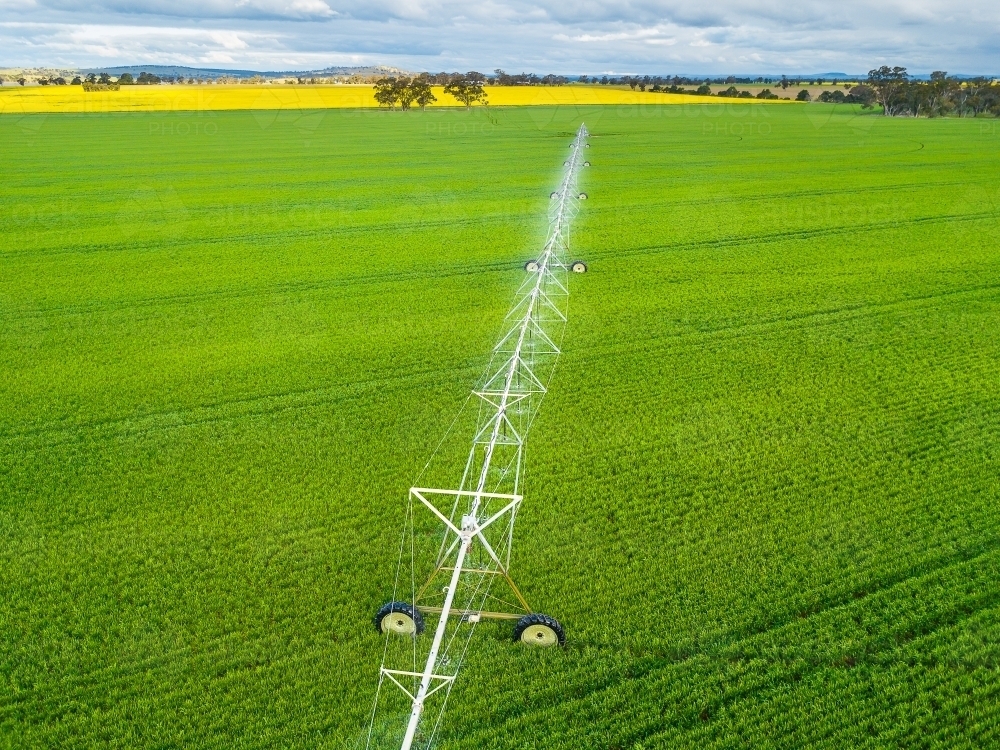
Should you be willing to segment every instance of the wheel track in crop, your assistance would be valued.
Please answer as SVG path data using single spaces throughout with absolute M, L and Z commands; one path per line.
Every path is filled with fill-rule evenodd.
M 937 379 L 892 395 L 877 393 L 859 397 L 870 413 L 869 421 L 857 425 L 858 429 L 870 429 L 876 425 L 883 436 L 880 450 L 902 451 L 903 447 L 885 443 L 901 433 L 905 427 L 925 423 L 933 425 L 934 429 L 922 431 L 919 438 L 911 433 L 906 453 L 898 456 L 909 461 L 919 460 L 938 455 L 946 447 L 953 451 L 961 451 L 968 441 L 981 440 L 983 433 L 995 427 L 1000 407 L 996 401 L 966 393 L 965 380 L 988 381 L 992 374 L 993 360 L 989 353 L 963 349 L 957 349 L 939 357 L 933 365 L 939 370 L 963 375 L 958 382 L 948 379 Z M 593 386 L 639 409 L 649 408 L 644 402 L 655 402 L 657 395 L 642 384 L 627 385 L 595 382 Z M 716 451 L 732 443 L 732 437 L 712 431 L 696 441 L 700 450 Z M 655 466 L 665 458 L 648 448 L 646 453 L 635 457 L 636 462 Z M 786 420 L 767 430 L 789 435 L 792 443 L 800 439 L 790 432 L 791 426 Z M 651 351 L 647 348 L 630 354 L 645 360 Z M 616 360 L 626 365 L 630 353 L 620 352 Z M 977 420 L 973 426 L 966 424 L 971 415 Z M 876 460 L 878 456 L 870 456 L 869 460 Z
M 965 611 L 958 603 L 946 617 L 922 629 L 919 635 L 897 641 L 889 649 L 895 654 L 892 659 L 877 658 L 886 651 L 877 651 L 872 659 L 867 655 L 859 659 L 853 656 L 851 664 L 837 664 L 828 659 L 804 660 L 805 669 L 801 668 L 802 660 L 789 659 L 765 661 L 765 669 L 773 669 L 777 674 L 748 689 L 740 689 L 726 693 L 722 699 L 710 704 L 712 717 L 746 699 L 751 699 L 756 703 L 769 704 L 771 696 L 779 697 L 786 691 L 789 681 L 796 681 L 832 668 L 854 669 L 869 666 L 887 670 L 894 666 L 905 665 L 912 668 L 911 658 L 905 654 L 906 650 L 922 642 L 932 642 L 941 634 L 986 612 L 995 613 L 1000 607 L 1000 594 L 995 589 L 992 597 L 970 613 Z M 632 741 L 663 739 L 669 735 L 699 727 L 699 719 L 690 714 L 685 721 L 667 730 L 631 737 Z M 969 665 L 963 670 L 958 664 L 948 674 L 938 681 L 937 686 L 961 680 L 966 674 L 980 669 L 979 665 Z M 834 736 L 837 730 L 825 733 L 819 727 L 819 733 L 813 740 Z M 732 658 L 713 659 L 721 664 L 723 669 Z M 925 682 L 921 686 L 924 693 L 932 686 Z M 904 696 L 901 700 L 909 700 L 911 696 Z
M 252 653 L 237 653 L 239 645 L 246 645 L 245 632 L 231 631 L 198 643 L 197 650 L 192 647 L 184 647 L 133 662 L 104 667 L 63 677 L 41 694 L 35 689 L 24 691 L 17 696 L 0 700 L 0 725 L 6 721 L 29 720 L 31 716 L 48 716 L 50 721 L 65 714 L 73 714 L 83 705 L 104 705 L 112 695 L 115 704 L 127 703 L 129 698 L 140 699 L 147 696 L 147 687 L 141 677 L 160 672 L 188 674 L 193 670 L 206 681 L 214 684 L 252 670 L 259 677 L 272 670 L 280 675 L 291 671 L 290 665 L 301 663 L 317 663 L 316 672 L 326 671 L 330 665 L 322 666 L 326 654 L 322 646 L 317 645 L 305 652 L 301 649 L 249 649 Z M 210 669 L 198 670 L 191 662 L 212 665 Z M 189 661 L 185 668 L 178 667 L 178 659 Z M 249 646 L 259 645 L 261 641 L 252 641 Z
M 291 240 L 315 239 L 327 242 L 332 237 L 369 237 L 374 234 L 386 234 L 435 229 L 487 228 L 510 224 L 513 220 L 522 219 L 525 224 L 533 224 L 537 218 L 529 205 L 523 213 L 480 214 L 473 218 L 463 218 L 432 220 L 426 219 L 341 226 L 317 223 L 314 228 L 306 228 L 210 235 L 202 231 L 195 237 L 181 235 L 168 238 L 158 237 L 146 241 L 112 240 L 102 242 L 41 246 L 26 250 L 0 250 L 0 259 L 54 257 L 62 255 L 85 255 L 97 253 L 147 252 L 168 250 L 183 247 L 198 247 L 220 245 L 241 245 L 256 246 L 268 243 L 283 244 Z M 158 225 L 165 222 L 150 221 L 150 225 Z M 72 230 L 63 233 L 72 235 Z
M 922 563 L 881 581 L 878 587 L 868 586 L 868 590 L 851 592 L 847 591 L 836 597 L 828 597 L 821 606 L 814 607 L 805 613 L 793 614 L 775 622 L 768 627 L 750 632 L 732 632 L 713 638 L 710 651 L 717 652 L 751 638 L 788 627 L 794 627 L 803 620 L 821 617 L 832 610 L 853 607 L 857 600 L 877 598 L 882 593 L 886 599 L 889 593 L 898 586 L 935 575 L 938 571 L 977 561 L 985 555 L 994 555 L 1000 547 L 1000 539 L 995 538 L 980 544 L 975 548 L 939 557 L 936 561 Z M 653 665 L 662 664 L 665 658 L 669 663 L 680 663 L 704 656 L 704 648 L 689 646 L 671 655 L 661 652 L 652 658 Z M 590 642 L 582 644 L 584 648 L 588 646 L 620 653 L 622 644 Z M 990 607 L 998 602 L 998 593 L 994 591 L 990 600 Z M 643 651 L 634 649 L 628 650 L 631 655 L 641 658 Z M 629 678 L 633 679 L 637 677 L 636 669 L 630 669 Z M 622 680 L 611 680 L 607 685 L 621 684 Z M 817 664 L 817 668 L 824 666 L 822 661 Z M 798 643 L 794 638 L 788 641 Z
M 110 440 L 178 429 L 192 428 L 218 422 L 262 418 L 283 412 L 327 406 L 356 399 L 361 395 L 395 391 L 419 385 L 425 388 L 441 383 L 444 374 L 457 379 L 468 378 L 470 372 L 479 372 L 478 366 L 460 366 L 412 371 L 389 378 L 362 380 L 337 385 L 231 398 L 193 406 L 152 411 L 130 416 L 72 422 L 65 420 L 54 420 L 24 429 L 0 432 L 0 441 L 10 444 L 33 441 L 40 437 L 58 435 L 60 439 L 30 443 L 38 447 L 49 447 L 74 440 L 84 433 L 104 433 L 104 439 Z
M 719 239 L 696 240 L 685 242 L 630 247 L 626 248 L 590 251 L 588 256 L 599 259 L 628 257 L 638 255 L 651 255 L 665 252 L 765 245 L 790 240 L 806 240 L 856 234 L 867 231 L 872 232 L 890 230 L 905 227 L 944 223 L 972 222 L 981 220 L 1000 219 L 1000 211 L 974 213 L 948 214 L 845 225 L 812 229 L 798 229 L 758 234 L 741 234 Z
M 862 592 L 859 597 L 857 592 L 845 594 L 825 601 L 822 606 L 812 608 L 807 612 L 796 617 L 813 618 L 838 607 L 850 607 L 855 599 L 868 599 L 890 590 L 909 581 L 934 575 L 935 571 L 963 564 L 994 552 L 1000 547 L 1000 542 L 993 538 L 988 544 L 980 545 L 979 549 L 941 557 L 934 564 L 923 562 L 887 579 L 883 579 L 878 586 Z M 786 619 L 762 630 L 746 633 L 729 633 L 724 636 L 724 646 L 761 633 L 765 633 L 795 624 L 796 619 Z M 592 642 L 580 645 L 612 650 L 620 650 L 621 644 Z M 908 394 L 910 404 L 923 406 L 921 394 Z M 681 655 L 682 659 L 692 658 L 701 652 L 695 651 Z M 990 607 L 999 601 L 995 591 L 990 600 Z M 608 685 L 620 684 L 621 680 L 611 680 Z M 937 624 L 936 629 L 947 626 L 948 622 Z M 959 621 L 963 618 L 960 613 L 953 621 Z M 900 415 L 900 421 L 905 421 L 906 415 Z
M 284 294 L 299 294 L 347 288 L 357 293 L 353 295 L 359 297 L 384 294 L 383 290 L 370 288 L 387 284 L 404 284 L 415 281 L 458 279 L 470 276 L 488 276 L 495 273 L 519 270 L 522 264 L 518 260 L 487 263 L 454 264 L 422 270 L 396 271 L 350 275 L 319 281 L 286 281 L 251 288 L 236 286 L 204 291 L 152 296 L 126 300 L 110 300 L 79 304 L 10 310 L 0 313 L 0 320 L 18 320 L 60 315 L 69 316 L 134 310 L 145 307 L 180 305 L 204 302 L 266 298 Z
M 236 287 L 202 292 L 155 296 L 130 300 L 102 301 L 79 305 L 71 305 L 4 311 L 0 319 L 14 320 L 35 318 L 50 315 L 82 315 L 98 312 L 129 310 L 141 307 L 173 304 L 183 305 L 201 301 L 247 299 L 285 293 L 300 293 L 341 288 L 405 282 L 438 278 L 454 278 L 513 270 L 517 262 L 480 263 L 432 268 L 427 270 L 395 271 L 347 276 L 321 281 L 289 281 L 251 289 Z M 591 257 L 600 258 L 652 255 L 678 250 L 711 249 L 753 244 L 769 244 L 791 239 L 800 240 L 854 233 L 861 230 L 891 229 L 903 225 L 1000 218 L 998 211 L 985 213 L 921 217 L 900 221 L 877 222 L 849 227 L 830 227 L 811 230 L 798 230 L 665 245 L 641 246 L 619 250 L 590 252 Z
M 961 524 L 948 517 L 937 519 L 936 526 L 929 529 L 915 522 L 921 515 L 924 506 L 933 504 L 948 508 L 959 506 L 962 498 L 957 496 L 958 481 L 940 491 L 930 490 L 906 503 L 895 506 L 894 514 L 902 537 L 913 532 L 921 545 L 933 550 L 945 550 L 947 554 L 926 555 L 916 547 L 900 551 L 896 563 L 902 565 L 891 577 L 878 579 L 875 586 L 869 579 L 871 565 L 863 563 L 858 579 L 851 581 L 835 580 L 796 592 L 789 610 L 775 621 L 752 627 L 747 632 L 763 632 L 791 621 L 807 618 L 830 607 L 869 596 L 886 587 L 926 573 L 970 554 L 964 547 L 968 536 Z M 696 580 L 714 580 L 718 578 L 717 561 L 701 558 L 713 544 L 729 549 L 751 548 L 755 540 L 767 540 L 774 525 L 767 513 L 753 512 L 734 515 L 731 503 L 721 506 L 695 505 L 683 516 L 686 527 L 715 528 L 717 519 L 739 522 L 739 531 L 719 533 L 704 541 L 689 535 L 663 534 L 676 544 L 676 554 L 690 562 L 684 569 Z M 853 494 L 834 506 L 823 497 L 790 502 L 801 497 L 809 489 L 798 483 L 747 501 L 761 509 L 765 504 L 793 511 L 793 517 L 801 519 L 818 516 L 822 530 L 836 538 L 845 535 L 866 553 L 886 550 L 894 541 L 880 537 L 866 538 L 851 521 L 862 496 Z M 811 524 L 803 522 L 781 532 L 782 550 L 801 552 L 824 544 Z M 634 504 L 617 510 L 637 527 L 652 527 L 665 520 L 655 514 L 633 513 Z M 581 647 L 610 648 L 637 656 L 644 651 L 631 644 L 589 640 L 580 642 Z M 711 642 L 737 640 L 746 634 L 741 632 L 705 636 Z M 993 525 L 981 531 L 987 539 L 1000 538 L 1000 519 L 994 519 Z M 730 565 L 726 570 L 735 570 L 744 564 L 744 555 L 736 554 L 722 562 Z M 951 473 L 953 479 L 960 480 L 964 475 L 963 467 L 957 466 Z M 648 565 L 663 564 L 659 559 L 645 560 Z M 748 563 L 753 564 L 759 557 L 751 555 Z M 611 578 L 603 582 L 615 586 Z M 712 495 L 707 487 L 703 495 Z M 741 475 L 749 472 L 738 470 Z
M 710 195 L 705 197 L 677 200 L 645 201 L 640 204 L 643 209 L 650 210 L 660 209 L 667 210 L 682 207 L 694 207 L 702 209 L 708 206 L 784 201 L 801 198 L 820 198 L 834 196 L 856 197 L 869 194 L 891 193 L 895 195 L 902 191 L 922 191 L 932 193 L 940 188 L 958 186 L 968 188 L 970 184 L 969 180 L 926 183 L 901 183 L 893 185 L 875 185 L 847 188 L 833 188 L 824 190 L 808 189 L 768 193 L 762 193 L 722 195 Z M 649 180 L 642 182 L 630 181 L 627 184 L 632 191 L 636 186 L 645 184 L 651 189 L 660 187 L 662 183 L 658 180 Z M 601 206 L 598 202 L 592 213 L 596 216 L 605 213 L 617 213 L 617 208 Z M 981 183 L 970 183 L 992 186 L 985 178 Z M 594 217 L 587 220 L 596 224 Z
M 580 683 L 586 692 L 580 697 L 567 700 L 564 689 L 560 689 L 561 701 L 537 700 L 534 705 L 546 705 L 545 709 L 526 707 L 521 711 L 506 711 L 504 724 L 521 728 L 527 720 L 536 725 L 548 724 L 542 717 L 557 712 L 580 717 L 586 713 L 585 708 L 601 700 L 604 694 L 613 702 L 617 696 L 607 695 L 620 686 L 632 686 L 647 679 L 673 681 L 664 672 L 701 663 L 709 670 L 715 669 L 714 664 L 724 665 L 731 662 L 733 649 L 744 643 L 751 645 L 769 635 L 791 632 L 803 625 L 802 618 L 796 617 L 777 622 L 773 626 L 745 633 L 729 633 L 724 639 L 715 639 L 710 647 L 689 647 L 672 655 L 659 654 L 646 658 L 641 665 L 630 665 L 628 675 L 618 674 L 595 683 Z M 1000 571 L 1000 537 L 978 546 L 967 554 L 943 557 L 940 564 L 891 578 L 883 585 L 859 599 L 849 595 L 825 603 L 823 607 L 809 614 L 807 620 L 839 612 L 846 615 L 879 597 L 888 601 L 892 592 L 901 587 L 913 588 L 917 582 L 925 582 L 920 588 L 927 588 L 932 579 L 954 569 L 956 578 L 960 568 L 972 569 L 973 563 L 982 563 L 989 558 Z M 890 650 L 899 650 L 899 644 L 912 643 L 962 621 L 976 613 L 1000 606 L 1000 584 L 984 575 L 993 586 L 989 592 L 979 597 L 979 605 L 969 613 L 957 602 L 947 602 L 938 607 L 945 613 L 895 644 Z M 807 670 L 780 670 L 781 662 L 772 662 L 780 667 L 765 683 L 770 682 L 773 689 L 780 689 L 796 673 L 802 676 L 832 667 L 828 660 L 820 659 L 808 665 Z M 737 688 L 725 702 L 719 702 L 716 707 L 734 703 L 747 696 L 758 696 L 764 685 L 756 684 L 747 688 Z M 678 718 L 682 721 L 674 727 L 696 727 L 698 718 L 696 714 Z M 631 742 L 658 736 L 659 732 L 632 735 Z M 617 646 L 611 643 L 592 646 L 617 651 Z M 605 705 L 601 711 L 614 716 L 617 711 Z M 799 644 L 800 640 L 790 636 L 785 640 Z M 493 735 L 499 729 L 492 725 L 489 731 Z M 619 708 L 627 715 L 627 705 Z M 734 682 L 742 682 L 734 676 Z M 628 700 L 623 696 L 619 702 Z
M 956 289 L 948 289 L 933 293 L 878 302 L 865 302 L 762 320 L 708 327 L 698 330 L 651 336 L 639 340 L 646 345 L 642 351 L 661 352 L 674 348 L 682 349 L 692 345 L 702 345 L 709 340 L 725 340 L 767 333 L 779 333 L 790 328 L 805 328 L 838 325 L 889 311 L 910 308 L 916 314 L 932 306 L 935 301 L 961 301 L 987 295 L 1000 290 L 1000 282 Z M 594 362 L 623 353 L 636 351 L 636 341 L 629 344 L 614 344 L 603 347 L 589 346 L 567 347 L 567 354 L 582 362 Z

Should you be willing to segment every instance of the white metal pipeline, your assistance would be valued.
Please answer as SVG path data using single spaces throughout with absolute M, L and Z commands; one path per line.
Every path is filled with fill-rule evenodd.
M 574 183 L 583 139 L 588 135 L 585 126 L 581 125 L 575 140 L 569 169 L 558 193 L 560 202 L 554 228 L 546 244 L 545 249 L 540 261 L 535 284 L 530 294 L 529 303 L 522 320 L 517 344 L 511 357 L 504 388 L 494 419 L 493 433 L 487 447 L 476 491 L 483 493 L 500 429 L 509 404 L 512 385 L 520 359 L 526 335 L 531 325 L 545 275 L 551 262 L 556 240 L 561 237 L 566 216 L 566 201 L 569 189 Z M 475 517 L 478 508 L 478 496 L 473 503 L 472 513 Z
M 462 529 L 462 535 L 455 567 L 451 577 L 443 608 L 436 630 L 417 694 L 414 698 L 405 735 L 400 750 L 410 750 L 423 713 L 423 705 L 429 691 L 437 663 L 438 654 L 445 635 L 448 619 L 467 552 L 471 543 L 471 537 L 474 530 L 474 521 L 467 517 Z
M 472 501 L 468 513 L 463 516 L 457 555 L 434 637 L 412 706 L 401 750 L 411 750 L 419 727 L 426 699 L 434 691 L 431 684 L 436 680 L 453 679 L 436 673 L 440 651 L 444 639 L 466 557 L 476 537 L 488 547 L 479 525 L 479 511 L 482 498 L 490 495 L 486 485 L 503 424 L 507 421 L 507 411 L 511 404 L 522 400 L 524 393 L 514 393 L 514 384 L 529 332 L 536 319 L 540 299 L 544 296 L 543 287 L 552 264 L 562 266 L 562 261 L 555 257 L 561 241 L 565 238 L 569 215 L 570 190 L 575 186 L 577 174 L 581 164 L 581 151 L 588 133 L 582 124 L 572 145 L 573 150 L 569 163 L 569 168 L 557 193 L 559 203 L 554 222 L 539 262 L 534 285 L 526 296 L 528 303 L 520 322 L 517 341 L 504 374 L 504 385 L 498 402 L 487 401 L 494 407 L 491 436 L 487 443 L 475 491 L 471 493 Z M 514 480 L 516 493 L 521 460 L 520 447 L 523 436 L 518 436 L 518 453 Z M 477 439 L 470 455 L 470 462 L 474 461 Z M 508 332 L 498 346 L 511 337 Z

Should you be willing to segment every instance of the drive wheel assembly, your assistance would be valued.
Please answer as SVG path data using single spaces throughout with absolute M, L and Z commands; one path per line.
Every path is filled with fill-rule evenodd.
M 583 192 L 581 192 L 578 197 L 581 200 L 586 200 L 588 197 L 587 193 Z
M 557 620 L 544 614 L 534 613 L 523 617 L 518 621 L 514 631 L 514 640 L 531 645 L 547 647 L 556 645 L 563 646 L 565 642 L 565 631 Z
M 424 630 L 424 623 L 420 612 L 411 605 L 405 602 L 392 601 L 382 606 L 373 618 L 373 622 L 377 630 L 381 633 L 395 633 L 399 635 L 421 635 Z
M 577 260 L 572 263 L 570 267 L 571 271 L 578 273 L 586 273 L 589 267 L 583 261 Z
M 536 260 L 532 259 L 525 263 L 524 268 L 526 272 L 533 273 L 537 272 L 540 268 Z

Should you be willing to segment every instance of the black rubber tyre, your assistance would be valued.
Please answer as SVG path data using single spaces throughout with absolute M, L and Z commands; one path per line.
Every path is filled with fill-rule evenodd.
M 525 272 L 533 273 L 538 272 L 539 268 L 537 260 L 533 259 L 525 263 L 524 268 Z
M 421 635 L 424 631 L 424 624 L 421 613 L 411 605 L 405 602 L 393 601 L 382 606 L 378 611 L 373 619 L 373 623 L 378 633 L 394 632 L 400 635 Z M 394 613 L 396 617 L 392 619 Z
M 578 260 L 573 262 L 570 267 L 571 271 L 577 273 L 586 273 L 588 269 L 587 264 L 582 261 Z
M 588 197 L 589 196 L 585 193 L 581 192 L 578 197 L 581 200 L 586 200 Z
M 538 613 L 532 613 L 521 618 L 516 624 L 513 635 L 514 640 L 532 645 L 541 646 L 565 645 L 565 631 L 557 620 L 549 616 Z
M 569 166 L 570 162 L 569 161 L 565 161 L 564 164 L 564 166 Z
M 585 148 L 590 148 L 590 144 L 588 143 L 589 144 L 585 144 Z
M 588 161 L 585 161 L 583 164 L 584 167 L 590 167 L 591 165 L 592 164 Z
M 555 199 L 558 197 L 558 193 L 556 192 L 552 192 L 550 195 L 550 199 Z

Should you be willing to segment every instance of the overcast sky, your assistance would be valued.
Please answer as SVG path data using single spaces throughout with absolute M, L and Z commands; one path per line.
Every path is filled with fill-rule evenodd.
M 0 66 L 97 67 L 130 64 L 165 64 L 267 70 L 311 69 L 335 65 L 389 64 L 415 70 L 467 70 L 583 74 L 606 73 L 859 73 L 882 64 L 901 64 L 918 74 L 942 69 L 957 73 L 1000 73 L 1000 0 L 897 0 L 893 2 L 797 0 L 725 0 L 705 1 L 623 0 L 552 1 L 488 0 L 472 3 L 449 0 L 75 0 L 0 0 Z

